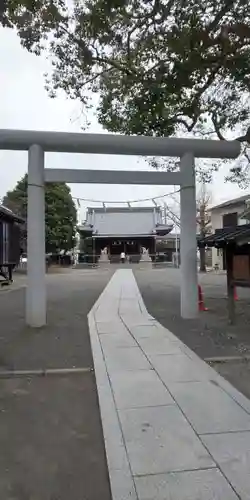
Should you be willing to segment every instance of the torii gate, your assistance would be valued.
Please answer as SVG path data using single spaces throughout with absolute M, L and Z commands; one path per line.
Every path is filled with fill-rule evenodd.
M 198 312 L 197 295 L 197 251 L 196 228 L 195 162 L 195 158 L 236 158 L 240 152 L 240 142 L 236 141 L 201 140 L 195 139 L 136 136 L 127 136 L 107 134 L 70 133 L 17 130 L 0 130 L 0 150 L 28 150 L 28 215 L 27 219 L 28 235 L 28 278 L 26 296 L 26 323 L 33 327 L 40 327 L 46 324 L 45 239 L 45 224 L 44 219 L 45 213 L 44 186 L 45 182 L 90 183 L 117 184 L 162 185 L 180 185 L 181 229 L 181 317 L 186 318 L 195 318 Z M 180 157 L 180 168 L 178 172 L 93 170 L 59 169 L 44 169 L 44 152 L 84 153 L 89 154 L 103 154 Z

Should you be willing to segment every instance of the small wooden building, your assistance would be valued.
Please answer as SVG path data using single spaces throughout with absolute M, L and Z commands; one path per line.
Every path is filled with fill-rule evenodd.
M 228 227 L 221 229 L 217 229 L 214 234 L 208 236 L 202 239 L 198 240 L 198 247 L 214 247 L 223 251 L 226 266 L 227 278 L 228 304 L 229 320 L 233 323 L 235 316 L 235 304 L 234 295 L 235 287 L 245 287 L 250 288 L 250 224 L 243 224 L 245 225 L 240 225 Z
M 5 267 L 14 266 L 18 264 L 20 259 L 21 251 L 21 246 L 22 232 L 25 221 L 20 217 L 16 215 L 10 210 L 4 206 L 0 204 L 0 267 Z

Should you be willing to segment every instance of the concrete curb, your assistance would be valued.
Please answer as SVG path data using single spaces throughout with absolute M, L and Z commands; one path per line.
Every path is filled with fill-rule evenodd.
M 119 420 L 117 413 L 109 379 L 96 327 L 93 309 L 97 308 L 103 294 L 102 293 L 98 300 L 88 315 L 89 330 L 93 357 L 96 381 L 104 440 L 109 476 L 112 496 L 112 500 L 138 500 L 131 471 L 123 437 Z
M 0 379 L 7 378 L 17 378 L 36 377 L 59 376 L 89 373 L 95 371 L 92 367 L 86 368 L 59 368 L 55 369 L 27 370 L 0 370 Z

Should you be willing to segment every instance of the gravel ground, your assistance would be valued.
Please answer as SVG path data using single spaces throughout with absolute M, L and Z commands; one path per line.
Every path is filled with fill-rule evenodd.
M 68 368 L 89 366 L 92 362 L 88 332 L 87 315 L 93 305 L 110 278 L 112 271 L 100 270 L 77 270 L 65 273 L 47 275 L 48 317 L 48 326 L 38 329 L 27 328 L 25 324 L 24 312 L 25 308 L 25 288 L 19 288 L 16 283 L 17 289 L 2 291 L 0 295 L 0 312 L 1 316 L 0 335 L 1 346 L 0 357 L 0 369 L 23 369 Z
M 180 316 L 180 271 L 172 268 L 152 269 L 138 269 L 134 271 L 137 282 L 148 310 L 157 320 L 170 330 L 193 350 L 203 359 L 211 359 L 210 364 L 242 392 L 250 398 L 250 361 L 246 358 L 250 357 L 250 289 L 238 289 L 239 300 L 236 305 L 236 325 L 229 325 L 228 321 L 226 291 L 226 278 L 224 274 L 209 273 L 199 275 L 199 281 L 203 290 L 207 312 L 200 313 L 199 318 L 192 320 L 183 320 Z
M 90 371 L 83 374 L 60 376 L 33 377 L 0 379 L 0 500 L 111 500 L 110 490 L 97 395 L 94 372 Z M 1 317 L 0 330 L 1 349 L 0 370 L 15 369 L 21 370 L 53 368 L 92 367 L 93 363 L 88 333 L 87 314 L 110 278 L 111 272 L 103 271 L 73 271 L 67 274 L 47 276 L 48 292 L 48 327 L 37 330 L 26 328 L 24 321 L 24 302 L 25 288 L 0 293 L 0 313 Z

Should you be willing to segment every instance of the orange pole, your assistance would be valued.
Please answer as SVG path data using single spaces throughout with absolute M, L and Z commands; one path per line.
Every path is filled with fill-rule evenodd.
M 238 299 L 237 290 L 235 285 L 234 287 L 234 300 L 237 301 Z
M 208 307 L 207 309 L 204 304 L 204 300 L 202 290 L 200 285 L 198 285 L 198 304 L 200 313 L 202 310 L 202 312 L 204 311 L 208 311 Z

